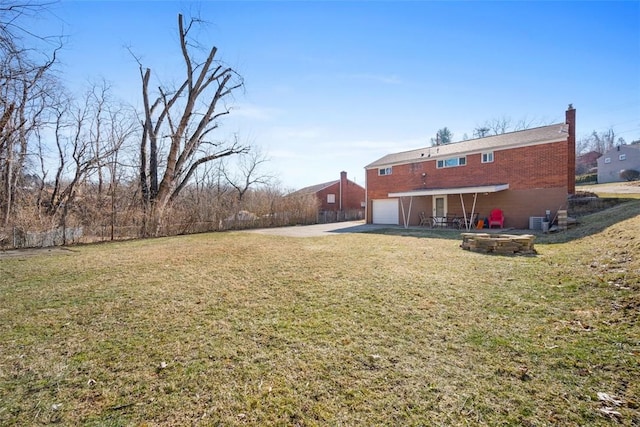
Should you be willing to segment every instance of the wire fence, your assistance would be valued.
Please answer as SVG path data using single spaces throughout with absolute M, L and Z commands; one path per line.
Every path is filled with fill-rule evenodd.
M 47 230 L 28 230 L 22 227 L 11 227 L 0 231 L 0 250 L 13 249 L 40 248 L 99 242 L 136 239 L 141 237 L 143 229 L 141 224 L 125 225 L 115 225 L 110 223 L 85 225 L 70 225 L 66 227 L 57 227 Z M 364 211 L 321 211 L 315 216 L 287 213 L 279 213 L 260 217 L 239 215 L 221 220 L 209 221 L 185 221 L 163 224 L 158 231 L 158 235 L 169 236 L 244 229 L 269 228 L 293 225 L 307 225 L 317 223 L 326 223 L 364 219 Z
M 60 227 L 44 231 L 26 231 L 14 226 L 9 234 L 0 235 L 0 243 L 3 247 L 14 248 L 38 248 L 58 246 L 80 243 L 84 233 L 83 227 L 67 228 Z

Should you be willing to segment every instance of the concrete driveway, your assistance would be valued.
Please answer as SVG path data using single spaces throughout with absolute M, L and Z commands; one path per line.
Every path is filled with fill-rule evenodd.
M 398 227 L 391 225 L 381 225 L 365 224 L 364 221 L 346 221 L 348 222 L 294 226 L 270 228 L 246 230 L 246 232 L 293 237 L 311 237 L 333 235 L 341 233 L 356 233 L 391 227 Z

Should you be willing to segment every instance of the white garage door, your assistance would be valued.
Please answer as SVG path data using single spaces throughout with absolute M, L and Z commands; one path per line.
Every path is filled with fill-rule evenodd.
M 399 225 L 399 216 L 398 199 L 381 199 L 379 200 L 373 200 L 372 209 L 372 220 L 373 224 L 388 224 Z

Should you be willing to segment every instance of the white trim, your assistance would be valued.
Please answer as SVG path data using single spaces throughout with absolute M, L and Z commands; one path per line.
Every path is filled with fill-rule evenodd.
M 448 199 L 447 195 L 432 195 L 432 215 L 435 221 L 441 223 L 446 219 L 448 212 Z M 437 216 L 437 199 L 439 198 L 443 199 L 443 211 L 442 216 Z
M 482 164 L 493 163 L 494 161 L 494 152 L 492 151 L 481 152 L 481 162 Z M 485 156 L 486 158 L 488 160 L 485 160 Z
M 423 196 L 443 195 L 454 194 L 462 194 L 485 193 L 497 192 L 509 189 L 509 184 L 499 184 L 497 185 L 453 188 L 431 189 L 409 191 L 405 192 L 389 193 L 387 197 Z

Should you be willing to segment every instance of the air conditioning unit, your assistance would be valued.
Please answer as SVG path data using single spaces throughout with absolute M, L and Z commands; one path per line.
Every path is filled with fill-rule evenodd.
M 529 220 L 529 229 L 534 230 L 542 230 L 542 223 L 545 218 L 546 217 L 530 217 Z

